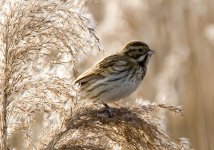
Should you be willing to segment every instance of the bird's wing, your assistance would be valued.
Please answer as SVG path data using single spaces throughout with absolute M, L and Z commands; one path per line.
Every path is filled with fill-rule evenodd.
M 78 83 L 82 85 L 94 79 L 97 79 L 104 78 L 110 74 L 111 73 L 115 71 L 119 71 L 125 67 L 120 67 L 127 65 L 127 58 L 124 58 L 124 56 L 115 54 L 117 55 L 112 55 L 105 58 L 87 70 L 82 74 L 75 80 L 75 83 Z

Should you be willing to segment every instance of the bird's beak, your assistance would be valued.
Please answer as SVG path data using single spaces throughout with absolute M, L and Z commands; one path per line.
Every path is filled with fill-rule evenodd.
M 155 51 L 150 49 L 148 52 L 149 55 L 154 55 L 152 54 L 157 53 Z

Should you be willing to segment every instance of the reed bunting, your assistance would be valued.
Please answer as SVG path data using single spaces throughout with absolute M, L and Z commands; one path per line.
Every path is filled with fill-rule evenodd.
M 150 59 L 152 55 L 156 51 L 151 50 L 148 45 L 143 42 L 139 41 L 134 41 L 129 43 L 121 50 L 117 53 L 106 57 L 87 70 L 76 79 L 75 83 L 79 84 L 79 87 L 81 98 L 93 101 L 100 101 L 104 104 L 107 109 L 109 114 L 111 118 L 112 116 L 111 108 L 106 103 L 111 103 L 119 100 L 129 95 L 136 90 L 139 86 L 145 75 L 147 71 L 147 66 Z

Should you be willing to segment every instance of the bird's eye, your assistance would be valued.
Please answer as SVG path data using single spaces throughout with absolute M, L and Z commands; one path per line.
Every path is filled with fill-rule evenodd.
M 138 49 L 139 52 L 143 52 L 143 49 L 139 48 L 141 49 Z

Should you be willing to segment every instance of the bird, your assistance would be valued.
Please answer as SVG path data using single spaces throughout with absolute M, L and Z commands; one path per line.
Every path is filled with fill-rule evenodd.
M 80 94 L 82 99 L 86 99 L 95 102 L 100 102 L 104 105 L 107 110 L 110 118 L 112 116 L 112 110 L 108 104 L 118 101 L 121 99 L 126 97 L 135 91 L 139 86 L 141 82 L 144 78 L 147 70 L 148 63 L 151 57 L 155 52 L 154 50 L 150 49 L 148 45 L 141 41 L 132 41 L 127 44 L 121 50 L 114 54 L 106 57 L 99 61 L 90 68 L 81 74 L 73 83 L 78 84 Z

